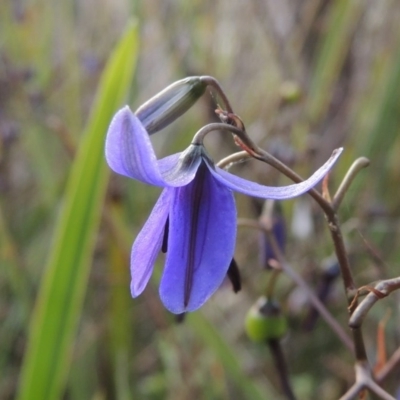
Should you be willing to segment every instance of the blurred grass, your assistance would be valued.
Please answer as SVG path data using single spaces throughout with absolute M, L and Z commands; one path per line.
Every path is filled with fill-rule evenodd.
M 391 61 L 387 66 L 383 75 L 382 86 L 382 93 L 373 100 L 373 106 L 375 110 L 375 118 L 365 136 L 361 150 L 367 157 L 373 158 L 373 162 L 380 165 L 379 169 L 383 179 L 378 180 L 379 184 L 377 188 L 380 192 L 384 191 L 386 186 L 390 184 L 393 172 L 395 180 L 399 175 L 398 171 L 393 171 L 391 165 L 398 166 L 398 147 L 400 128 L 400 54 L 399 46 L 400 42 L 400 36 L 396 42 L 396 50 L 392 53 Z
M 120 94 L 134 92 L 133 109 L 175 79 L 194 74 L 209 74 L 218 78 L 251 135 L 305 176 L 336 147 L 344 144 L 345 152 L 330 178 L 332 193 L 355 156 L 367 155 L 372 165 L 359 175 L 345 200 L 341 214 L 358 285 L 399 274 L 399 202 L 396 190 L 400 183 L 399 166 L 399 30 L 400 4 L 393 2 L 318 0 L 249 3 L 236 1 L 207 2 L 78 0 L 54 3 L 48 0 L 18 1 L 5 0 L 0 7 L 0 399 L 15 399 L 23 363 L 32 358 L 20 381 L 26 391 L 40 367 L 52 353 L 61 370 L 43 372 L 43 377 L 51 375 L 59 390 L 48 398 L 172 399 L 203 398 L 233 399 L 276 398 L 280 388 L 267 350 L 253 347 L 244 336 L 242 322 L 247 309 L 265 289 L 268 274 L 258 268 L 257 233 L 239 231 L 236 255 L 243 275 L 244 290 L 236 297 L 224 286 L 200 312 L 189 316 L 186 323 L 175 327 L 159 303 L 156 279 L 140 299 L 131 300 L 129 293 L 129 246 L 156 201 L 157 189 L 113 176 L 101 226 L 97 230 L 108 172 L 102 159 L 103 135 L 114 110 L 121 104 L 116 97 L 105 97 L 110 104 L 96 121 L 93 112 L 85 130 L 83 124 L 93 106 L 96 90 L 111 49 L 130 17 L 137 16 L 140 24 L 140 47 L 134 83 L 122 85 Z M 350 356 L 321 320 L 310 333 L 303 330 L 302 320 L 308 307 L 298 290 L 283 276 L 276 291 L 289 320 L 291 331 L 284 344 L 295 390 L 303 399 L 336 399 L 350 382 L 353 373 Z M 314 288 L 318 286 L 323 259 L 332 253 L 329 237 L 316 212 L 313 236 L 301 242 L 289 234 L 287 257 Z M 168 154 L 188 144 L 194 131 L 213 118 L 214 103 L 205 97 L 183 118 L 153 140 L 159 154 Z M 44 340 L 33 354 L 29 326 L 35 302 L 56 314 L 45 318 L 46 328 L 35 331 Z M 374 355 L 376 323 L 389 305 L 393 308 L 393 321 L 399 320 L 395 299 L 387 298 L 366 321 L 368 353 Z M 285 182 L 263 165 L 250 163 L 237 167 L 236 173 L 271 184 Z M 64 220 L 64 237 L 52 234 L 58 217 L 64 218 L 71 197 L 91 222 L 80 222 L 75 216 Z M 329 308 L 343 325 L 347 324 L 345 303 L 339 281 L 332 291 Z M 214 157 L 235 149 L 229 141 L 214 134 L 205 143 Z M 65 289 L 45 298 L 41 282 L 49 274 L 45 260 L 53 267 L 55 281 Z M 280 94 L 283 82 L 290 78 L 300 86 L 302 94 L 297 101 L 289 101 Z M 70 326 L 61 332 L 69 339 L 67 345 L 46 340 L 56 323 Z M 239 216 L 255 217 L 254 202 L 239 196 Z M 388 350 L 395 350 L 400 332 L 395 322 L 387 331 Z M 126 75 L 135 56 L 133 48 L 120 63 Z M 58 304 L 58 296 L 73 297 L 74 289 L 75 284 L 77 300 Z M 89 149 L 88 132 L 96 129 L 95 146 Z M 395 377 L 385 383 L 393 393 L 397 384 Z M 85 229 L 91 232 L 86 243 L 79 240 Z M 56 309 L 61 304 L 74 311 L 74 315 Z M 288 219 L 294 203 L 283 204 Z M 96 207 L 79 200 L 97 198 Z M 20 392 L 21 398 L 32 398 L 32 391 Z M 76 336 L 71 335 L 80 315 Z M 80 191 L 72 192 L 73 185 L 81 185 Z M 83 152 L 90 168 L 83 165 Z M 71 273 L 67 279 L 61 277 L 67 270 Z M 66 378 L 66 390 L 60 390 Z
M 329 9 L 327 25 L 325 34 L 320 42 L 316 59 L 316 64 L 313 73 L 308 100 L 307 109 L 311 122 L 320 121 L 327 111 L 334 92 L 334 87 L 341 73 L 345 61 L 348 55 L 351 44 L 351 38 L 357 25 L 362 9 L 360 1 L 354 0 L 350 1 L 346 0 L 338 0 L 328 5 Z
M 109 170 L 104 163 L 104 140 L 109 122 L 113 114 L 126 98 L 134 70 L 137 50 L 137 33 L 134 26 L 129 26 L 107 65 L 100 82 L 97 96 L 78 152 L 73 164 L 65 194 L 63 209 L 57 227 L 47 267 L 43 277 L 32 319 L 26 354 L 23 365 L 20 386 L 19 399 L 41 398 L 59 398 L 62 392 L 68 369 L 73 338 L 81 312 L 97 230 L 99 225 Z

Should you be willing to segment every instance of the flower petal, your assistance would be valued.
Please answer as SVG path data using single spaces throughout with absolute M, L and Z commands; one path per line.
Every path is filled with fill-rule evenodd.
M 224 279 L 233 256 L 236 236 L 236 209 L 232 192 L 213 178 L 206 166 L 202 163 L 195 178 L 189 185 L 175 189 L 171 202 L 167 260 L 160 286 L 160 296 L 166 308 L 172 312 L 178 314 L 189 311 L 193 311 L 201 307 L 218 288 Z
M 166 186 L 158 167 L 157 159 L 148 135 L 140 121 L 131 111 L 129 107 L 127 106 L 117 112 L 111 123 L 107 134 L 105 148 L 106 159 L 111 169 L 118 173 L 143 182 L 159 186 Z
M 193 180 L 201 160 L 201 151 L 196 152 L 190 147 L 184 152 L 172 155 L 158 161 L 147 132 L 140 121 L 131 111 L 127 105 L 115 115 L 110 125 L 107 135 L 105 148 L 106 158 L 111 169 L 118 173 L 143 182 L 154 185 L 163 187 L 170 186 L 174 187 L 186 185 Z M 188 158 L 190 162 L 186 162 Z
M 146 286 L 151 276 L 156 258 L 161 249 L 165 225 L 168 217 L 170 205 L 170 201 L 172 197 L 171 189 L 164 189 L 145 224 L 134 242 L 131 253 L 131 293 L 134 298 L 142 293 Z
M 309 178 L 301 183 L 278 187 L 271 187 L 252 182 L 234 175 L 217 167 L 214 168 L 208 161 L 207 164 L 214 177 L 229 188 L 250 196 L 258 197 L 268 199 L 274 199 L 278 200 L 289 199 L 300 195 L 308 191 L 316 185 L 329 171 L 340 155 L 343 149 L 341 148 L 335 150 L 329 160 Z

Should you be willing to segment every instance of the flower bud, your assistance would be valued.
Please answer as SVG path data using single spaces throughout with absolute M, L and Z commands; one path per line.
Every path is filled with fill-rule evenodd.
M 150 135 L 164 128 L 187 111 L 204 93 L 207 85 L 200 77 L 188 77 L 172 84 L 150 99 L 137 109 L 135 113 L 142 123 Z
M 250 309 L 246 315 L 245 324 L 245 329 L 248 336 L 253 342 L 265 342 L 271 340 L 281 339 L 287 332 L 287 321 L 284 315 L 282 314 L 278 303 L 274 301 L 270 300 L 265 297 L 261 297 Z

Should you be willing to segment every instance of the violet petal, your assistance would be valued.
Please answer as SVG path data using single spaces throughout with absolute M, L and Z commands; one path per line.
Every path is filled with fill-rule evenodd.
M 105 148 L 106 158 L 109 165 L 115 172 L 140 181 L 145 183 L 164 187 L 168 186 L 177 187 L 185 185 L 193 180 L 201 160 L 200 154 L 193 158 L 191 163 L 181 163 L 188 151 L 172 155 L 158 161 L 147 132 L 139 120 L 131 111 L 127 106 L 116 113 L 110 125 L 107 135 Z
M 111 123 L 107 134 L 105 148 L 106 159 L 109 165 L 115 172 L 146 183 L 158 186 L 164 186 L 164 182 L 158 167 L 157 159 L 148 135 L 140 121 L 131 111 L 127 105 L 117 112 Z
M 213 178 L 203 163 L 199 169 L 195 179 L 189 185 L 174 190 L 174 196 L 171 202 L 168 250 L 166 264 L 160 286 L 160 297 L 166 308 L 173 313 L 178 314 L 189 311 L 193 311 L 201 307 L 218 288 L 226 276 L 234 251 L 236 232 L 236 210 L 232 192 Z
M 151 276 L 156 258 L 161 249 L 166 221 L 168 217 L 172 193 L 171 189 L 164 189 L 145 224 L 139 233 L 132 247 L 131 258 L 131 292 L 133 297 L 136 297 L 142 293 L 146 286 Z
M 309 178 L 301 183 L 278 187 L 271 187 L 252 182 L 234 175 L 217 167 L 214 168 L 208 164 L 211 172 L 216 179 L 229 188 L 247 195 L 267 199 L 273 199 L 280 200 L 289 199 L 300 195 L 308 191 L 316 185 L 329 171 L 340 155 L 343 149 L 341 148 L 335 150 L 329 160 L 321 167 Z

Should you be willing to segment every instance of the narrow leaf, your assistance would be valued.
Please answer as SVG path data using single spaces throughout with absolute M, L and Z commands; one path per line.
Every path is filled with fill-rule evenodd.
M 104 160 L 104 141 L 107 128 L 113 114 L 126 98 L 133 76 L 137 51 L 137 28 L 130 24 L 111 56 L 103 73 L 94 105 L 70 174 L 64 198 L 64 205 L 55 230 L 55 239 L 52 245 L 46 270 L 45 270 L 31 322 L 26 354 L 23 364 L 18 400 L 39 399 L 57 399 L 62 396 L 70 364 L 70 357 L 76 329 L 81 313 L 97 231 L 99 225 L 109 172 Z

